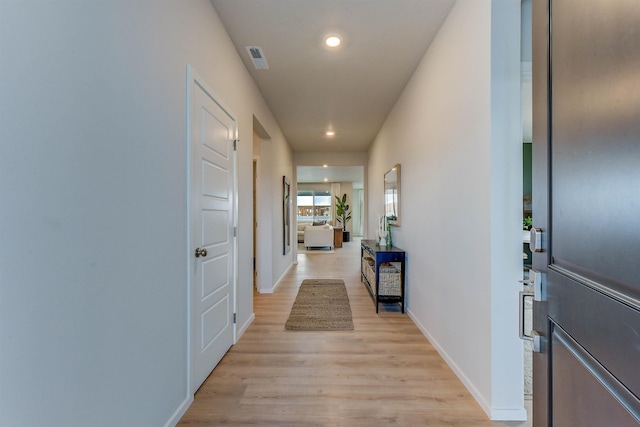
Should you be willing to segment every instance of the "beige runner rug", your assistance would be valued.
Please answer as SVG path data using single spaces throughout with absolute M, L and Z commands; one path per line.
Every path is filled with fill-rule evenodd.
M 303 281 L 301 285 L 289 317 L 285 325 L 285 329 L 290 330 L 313 331 L 353 330 L 354 329 L 349 301 L 345 285 L 343 280 L 329 279 L 308 279 Z

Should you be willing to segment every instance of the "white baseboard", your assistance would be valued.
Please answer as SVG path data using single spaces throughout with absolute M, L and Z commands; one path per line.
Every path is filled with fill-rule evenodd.
M 289 266 L 283 273 L 273 286 L 269 289 L 260 289 L 259 291 L 260 293 L 269 294 L 273 293 L 275 291 L 289 271 L 294 265 L 293 261 Z
M 490 420 L 495 421 L 523 421 L 527 420 L 527 412 L 525 408 L 492 408 L 483 395 L 479 391 L 468 377 L 464 373 L 438 342 L 420 322 L 410 309 L 407 309 L 406 312 L 423 334 L 429 341 L 447 364 L 481 407 Z
M 492 409 L 490 419 L 493 421 L 527 421 L 527 413 L 526 409 L 522 408 L 523 409 Z
M 255 313 L 252 313 L 251 315 L 243 325 L 237 330 L 236 337 L 236 344 L 240 338 L 246 331 L 250 325 L 255 319 Z
M 194 400 L 194 396 L 189 394 L 182 403 L 176 410 L 167 422 L 164 427 L 172 427 L 178 424 L 180 420 L 184 415 Z M 237 330 L 236 338 L 234 344 L 236 344 L 240 338 L 246 331 L 250 325 L 255 319 L 255 313 L 252 313 L 245 323 Z
M 172 427 L 177 425 L 180 420 L 184 415 L 192 403 L 194 399 L 194 395 L 189 395 L 176 410 L 164 426 L 165 427 Z

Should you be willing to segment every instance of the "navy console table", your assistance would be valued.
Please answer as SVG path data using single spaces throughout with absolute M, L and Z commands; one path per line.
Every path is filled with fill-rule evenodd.
M 405 251 L 394 246 L 389 247 L 385 246 L 376 246 L 376 240 L 361 240 L 361 278 L 367 287 L 373 299 L 376 306 L 376 313 L 378 313 L 378 306 L 380 302 L 385 303 L 400 303 L 402 312 L 404 314 L 404 287 L 405 265 Z M 399 265 L 399 269 L 395 266 Z

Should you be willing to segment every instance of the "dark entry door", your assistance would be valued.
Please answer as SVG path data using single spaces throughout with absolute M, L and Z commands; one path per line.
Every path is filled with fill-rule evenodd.
M 638 426 L 640 422 L 640 0 L 534 0 L 534 184 L 533 214 L 534 226 L 541 229 L 541 252 L 534 253 L 534 268 L 544 274 L 547 295 L 534 303 L 534 326 L 543 338 L 541 352 L 534 356 L 534 425 L 560 427 Z

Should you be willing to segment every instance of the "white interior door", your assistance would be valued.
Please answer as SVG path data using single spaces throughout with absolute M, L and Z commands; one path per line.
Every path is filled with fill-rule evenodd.
M 234 233 L 234 202 L 235 196 L 234 143 L 236 132 L 236 121 L 218 104 L 199 77 L 189 70 L 189 102 L 190 190 L 190 281 L 191 303 L 191 368 L 192 392 L 196 391 L 223 357 L 233 343 L 234 335 L 235 240 Z

